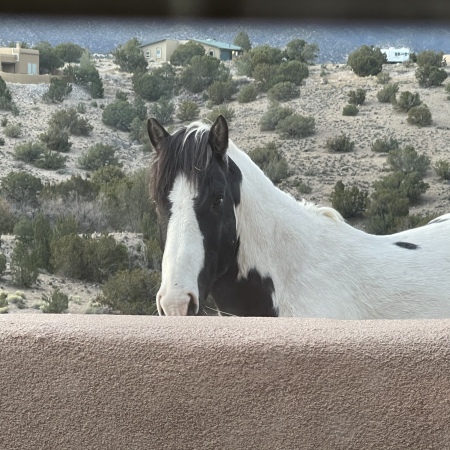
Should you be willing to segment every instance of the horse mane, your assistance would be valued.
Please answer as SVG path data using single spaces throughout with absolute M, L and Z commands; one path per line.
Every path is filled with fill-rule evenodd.
M 193 122 L 189 126 L 181 128 L 161 142 L 157 152 L 154 152 L 154 156 L 150 168 L 150 197 L 158 204 L 162 204 L 169 194 L 175 178 L 180 172 L 185 174 L 189 181 L 197 188 L 201 188 L 207 180 L 207 169 L 211 161 L 212 151 L 208 145 L 209 131 L 209 127 L 201 122 Z
M 316 214 L 317 215 L 321 215 L 329 218 L 337 222 L 345 221 L 341 214 L 336 210 L 330 207 L 317 205 L 311 202 L 307 202 L 304 198 L 300 203 L 306 210 Z

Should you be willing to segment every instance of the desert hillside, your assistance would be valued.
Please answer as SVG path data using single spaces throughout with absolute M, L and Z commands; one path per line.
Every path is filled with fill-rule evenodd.
M 373 141 L 387 136 L 397 139 L 401 146 L 412 145 L 418 153 L 428 155 L 433 163 L 441 159 L 450 160 L 450 103 L 443 87 L 420 88 L 414 77 L 415 65 L 385 65 L 383 71 L 389 73 L 392 82 L 399 82 L 399 93 L 406 90 L 420 94 L 421 100 L 429 106 L 433 120 L 432 125 L 423 128 L 408 124 L 405 113 L 397 112 L 390 103 L 379 103 L 376 93 L 382 88 L 375 77 L 360 78 L 353 73 L 347 65 L 311 65 L 310 74 L 301 87 L 300 97 L 283 104 L 292 108 L 299 114 L 314 116 L 316 123 L 315 135 L 300 139 L 282 139 L 274 132 L 259 132 L 259 120 L 270 104 L 266 94 L 260 94 L 252 103 L 238 103 L 235 99 L 228 104 L 236 111 L 230 126 L 231 139 L 242 149 L 248 152 L 273 141 L 289 163 L 289 177 L 280 183 L 280 187 L 299 199 L 303 198 L 324 205 L 330 205 L 330 195 L 337 181 L 341 180 L 347 185 L 355 185 L 370 191 L 373 182 L 385 174 L 386 154 L 371 151 Z M 0 119 L 7 115 L 9 124 L 21 122 L 23 133 L 18 139 L 2 136 L 6 143 L 0 147 L 0 179 L 12 171 L 25 171 L 39 177 L 43 182 L 54 183 L 68 179 L 73 175 L 89 176 L 87 172 L 78 167 L 78 158 L 94 143 L 110 144 L 117 148 L 117 154 L 125 172 L 130 173 L 149 165 L 151 154 L 143 151 L 138 141 L 130 141 L 129 133 L 114 130 L 102 123 L 102 105 L 106 105 L 115 101 L 115 93 L 120 90 L 133 97 L 131 75 L 120 72 L 110 59 L 100 59 L 95 62 L 104 84 L 105 98 L 96 100 L 98 107 L 93 106 L 90 96 L 81 87 L 74 85 L 67 99 L 61 103 L 51 104 L 42 102 L 42 96 L 48 89 L 47 84 L 25 85 L 8 83 L 8 87 L 21 113 L 17 117 L 0 110 Z M 80 102 L 85 103 L 86 111 L 83 115 L 94 128 L 90 136 L 71 136 L 72 145 L 65 168 L 56 171 L 42 170 L 14 159 L 14 148 L 19 143 L 37 140 L 39 135 L 48 130 L 48 121 L 55 111 L 77 106 Z M 40 299 L 43 293 L 49 293 L 53 287 L 58 287 L 72 297 L 68 312 L 84 313 L 101 288 L 99 284 L 81 282 L 42 272 L 35 287 L 20 290 L 25 294 L 25 307 L 20 309 L 11 304 L 8 313 L 40 312 L 33 307 Z M 417 205 L 411 206 L 410 213 L 426 215 L 450 212 L 450 191 L 448 183 L 441 180 L 430 168 L 424 177 L 430 187 Z M 347 104 L 348 92 L 358 88 L 366 89 L 366 100 L 355 117 L 343 116 L 342 109 Z M 345 132 L 355 143 L 355 151 L 347 153 L 330 153 L 325 146 L 327 139 L 336 137 Z M 201 94 L 182 93 L 174 103 L 187 99 L 196 101 L 200 107 L 200 118 L 205 117 L 209 111 Z M 14 236 L 2 234 L 1 251 L 10 259 L 14 242 Z M 134 234 L 122 233 L 115 236 L 130 248 L 135 248 L 141 237 Z M 0 281 L 0 290 L 11 292 L 16 291 L 8 272 Z M 311 186 L 311 194 L 300 194 L 294 187 L 294 181 L 301 181 Z M 175 128 L 183 124 L 176 119 L 169 127 Z

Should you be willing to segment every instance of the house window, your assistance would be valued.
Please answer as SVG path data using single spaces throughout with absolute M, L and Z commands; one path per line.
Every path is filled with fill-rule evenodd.
M 147 50 L 145 54 L 145 55 L 148 60 L 151 56 L 151 51 L 149 50 Z
M 214 58 L 214 50 L 210 48 L 208 51 L 209 56 L 213 56 Z
M 30 75 L 36 75 L 37 73 L 37 64 L 35 63 L 28 63 L 28 72 L 26 72 Z
M 156 58 L 159 59 L 161 58 L 161 48 L 157 47 L 156 50 Z

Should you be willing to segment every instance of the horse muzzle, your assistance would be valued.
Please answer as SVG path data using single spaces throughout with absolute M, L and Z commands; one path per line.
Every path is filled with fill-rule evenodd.
M 157 307 L 159 315 L 164 316 L 181 316 L 196 315 L 199 310 L 199 304 L 198 295 L 192 292 L 182 293 L 184 294 L 179 293 L 175 295 L 169 293 L 165 294 L 158 292 L 156 300 Z

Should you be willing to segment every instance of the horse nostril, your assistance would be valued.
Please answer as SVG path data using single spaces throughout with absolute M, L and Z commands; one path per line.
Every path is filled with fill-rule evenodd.
M 196 301 L 196 297 L 192 294 L 188 294 L 190 298 L 188 306 L 187 315 L 190 316 L 196 315 L 198 312 L 198 301 Z

